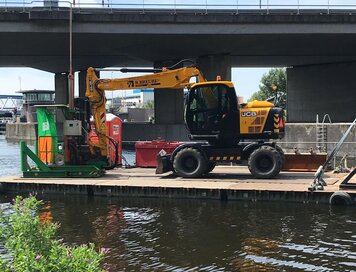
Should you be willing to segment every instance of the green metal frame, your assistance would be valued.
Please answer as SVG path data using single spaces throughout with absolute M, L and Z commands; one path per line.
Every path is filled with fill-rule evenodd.
M 83 177 L 99 177 L 105 174 L 104 168 L 105 163 L 99 161 L 97 164 L 83 165 L 64 165 L 60 166 L 56 165 L 48 165 L 42 162 L 34 152 L 28 147 L 24 141 L 21 141 L 20 145 L 21 155 L 21 169 L 24 178 L 60 178 Z M 31 167 L 28 163 L 28 157 L 35 163 L 36 167 Z

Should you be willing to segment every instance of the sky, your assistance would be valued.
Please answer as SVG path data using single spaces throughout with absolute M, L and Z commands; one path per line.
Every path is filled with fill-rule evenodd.
M 54 90 L 54 74 L 30 68 L 0 68 L 0 94 L 17 94 L 18 91 L 36 89 Z M 260 80 L 263 74 L 267 73 L 270 68 L 232 68 L 232 80 L 236 88 L 237 95 L 244 97 L 246 101 L 254 92 L 258 91 Z M 101 77 L 103 78 L 122 77 L 135 76 L 138 74 L 125 74 L 107 72 L 101 73 Z M 114 96 L 122 96 L 122 91 L 115 92 Z M 131 92 L 128 90 L 127 94 Z

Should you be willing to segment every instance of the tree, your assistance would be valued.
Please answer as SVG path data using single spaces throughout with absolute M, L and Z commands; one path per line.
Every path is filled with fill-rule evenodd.
M 149 109 L 154 109 L 154 101 L 152 100 L 150 100 L 146 102 L 142 107 L 142 108 Z
M 274 101 L 275 105 L 279 106 L 286 109 L 286 70 L 283 68 L 273 68 L 267 73 L 262 76 L 260 85 L 259 86 L 259 91 L 253 93 L 249 101 L 258 100 L 266 100 L 269 98 L 276 98 Z

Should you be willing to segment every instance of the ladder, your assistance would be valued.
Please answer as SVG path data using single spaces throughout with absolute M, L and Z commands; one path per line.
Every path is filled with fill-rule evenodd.
M 326 167 L 335 156 L 340 149 L 347 137 L 356 125 L 356 119 L 354 119 L 354 120 L 338 142 L 333 149 L 330 154 L 327 158 L 323 165 L 320 166 L 317 171 L 314 175 L 314 180 L 310 185 L 308 189 L 309 191 L 322 190 L 323 190 L 325 185 L 327 185 L 324 179 L 324 172 L 326 168 Z M 355 171 L 352 171 L 352 172 L 349 179 L 344 182 L 343 183 L 343 184 L 347 183 L 350 178 L 354 175 L 355 175 Z
M 325 114 L 323 118 L 321 124 L 319 121 L 319 116 L 317 113 L 316 118 L 316 138 L 317 148 L 318 152 L 322 152 L 326 153 L 327 151 L 327 130 L 326 121 L 329 125 L 330 124 L 332 123 L 329 114 Z

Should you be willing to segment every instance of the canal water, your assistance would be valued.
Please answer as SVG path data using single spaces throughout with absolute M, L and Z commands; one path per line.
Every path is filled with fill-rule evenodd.
M 92 242 L 98 247 L 103 247 L 111 249 L 105 260 L 111 267 L 111 271 L 356 271 L 356 208 L 330 207 L 326 205 L 262 202 L 232 202 L 137 198 L 111 198 L 101 197 L 91 198 L 76 196 L 59 196 L 49 195 L 39 197 L 49 202 L 54 219 L 61 223 L 60 234 L 68 243 L 78 244 Z M 18 165 L 18 147 L 0 139 L 0 147 L 1 175 L 14 174 Z M 14 196 L 2 196 L 1 201 L 6 203 Z

